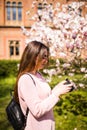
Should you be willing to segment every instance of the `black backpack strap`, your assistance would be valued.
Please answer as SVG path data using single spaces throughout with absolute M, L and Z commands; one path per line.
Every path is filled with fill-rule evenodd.
M 33 81 L 33 82 L 35 85 L 36 87 L 36 84 L 32 76 L 30 75 L 32 74 L 27 73 L 26 74 L 30 76 Z
M 26 121 L 27 119 L 27 117 L 29 112 L 29 108 L 27 107 L 25 118 Z

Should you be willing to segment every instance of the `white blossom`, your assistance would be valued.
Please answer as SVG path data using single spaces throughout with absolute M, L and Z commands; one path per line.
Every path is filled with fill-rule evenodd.
M 72 77 L 73 75 L 74 77 L 74 73 L 69 73 L 68 75 Z
M 79 85 L 82 89 L 84 86 L 84 84 L 80 83 Z
M 84 16 L 84 17 L 80 14 L 79 9 L 81 7 L 84 5 L 86 7 L 85 2 L 72 2 L 68 4 L 63 4 L 61 9 L 59 1 L 54 7 L 51 4 L 50 6 L 46 0 L 45 1 L 45 3 L 48 5 L 41 10 L 38 9 L 38 10 L 35 15 L 34 15 L 30 18 L 29 16 L 29 19 L 31 19 L 35 21 L 30 30 L 28 32 L 22 25 L 23 34 L 27 36 L 28 40 L 26 40 L 26 43 L 30 42 L 28 41 L 37 40 L 43 42 L 44 44 L 48 44 L 50 47 L 51 56 L 56 57 L 58 56 L 63 57 L 67 57 L 67 50 L 69 53 L 73 53 L 74 55 L 81 56 L 77 54 L 81 54 L 81 49 L 86 48 L 87 46 L 87 15 Z M 31 9 L 38 5 L 37 1 L 33 1 Z M 31 12 L 32 11 L 27 11 L 28 17 Z
M 81 72 L 85 72 L 86 70 L 86 68 L 81 68 Z

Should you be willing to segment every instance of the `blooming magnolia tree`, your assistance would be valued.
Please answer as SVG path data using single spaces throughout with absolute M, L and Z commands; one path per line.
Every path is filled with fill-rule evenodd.
M 31 19 L 35 21 L 30 30 L 29 31 L 27 30 L 22 26 L 23 32 L 26 36 L 26 44 L 31 41 L 34 40 L 40 41 L 46 44 L 50 47 L 51 56 L 54 57 L 69 57 L 67 56 L 73 57 L 71 58 L 77 57 L 82 55 L 82 50 L 84 50 L 84 57 L 87 58 L 87 14 L 84 16 L 82 16 L 81 11 L 81 7 L 84 6 L 87 8 L 87 4 L 86 6 L 85 3 L 86 2 L 73 2 L 69 4 L 63 4 L 61 7 L 60 3 L 56 3 L 56 5 L 54 6 L 50 4 L 48 4 L 46 0 L 45 0 L 41 3 L 45 6 L 42 6 L 42 10 L 41 8 L 38 8 L 38 1 L 36 0 L 37 1 L 33 1 L 31 9 L 32 10 L 27 12 L 26 11 L 27 15 L 31 15 L 30 14 L 34 7 L 35 9 L 36 5 L 38 9 L 36 13 Z

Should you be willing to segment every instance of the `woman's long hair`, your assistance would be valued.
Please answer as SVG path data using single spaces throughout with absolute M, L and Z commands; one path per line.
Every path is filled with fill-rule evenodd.
M 43 57 L 45 50 L 47 50 L 49 56 L 49 48 L 42 43 L 37 41 L 33 41 L 29 43 L 28 44 L 25 48 L 23 53 L 22 56 L 20 63 L 18 74 L 15 87 L 14 92 L 14 98 L 15 98 L 17 102 L 19 102 L 18 97 L 18 81 L 21 75 L 24 75 L 22 74 L 27 73 L 33 71 L 35 67 L 36 63 L 36 59 L 39 54 L 39 58 L 38 62 L 40 62 Z

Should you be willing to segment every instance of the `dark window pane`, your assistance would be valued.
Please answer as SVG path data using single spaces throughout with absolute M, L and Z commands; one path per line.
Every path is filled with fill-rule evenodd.
M 16 2 L 14 2 L 13 1 L 12 6 L 16 7 Z
M 39 3 L 38 5 L 38 9 L 41 10 L 42 10 L 43 6 L 42 8 L 42 3 Z
M 47 4 L 45 2 L 43 5 L 43 8 L 46 8 L 47 6 Z
M 17 8 L 13 7 L 13 13 L 12 11 L 13 15 L 13 20 L 16 20 L 16 9 Z
M 12 41 L 10 41 L 10 45 L 11 45 L 15 42 Z
M 10 11 L 11 11 L 10 7 L 7 7 L 7 20 L 10 20 L 11 18 L 11 17 L 10 14 L 11 16 Z
M 19 47 L 16 47 L 16 55 L 19 55 Z
M 18 6 L 22 7 L 22 3 L 20 2 L 18 2 Z
M 14 44 L 19 45 L 19 41 L 15 41 L 17 42 Z
M 6 6 L 10 6 L 10 2 L 9 0 L 6 4 Z
M 16 3 L 14 1 L 12 4 L 13 8 L 12 6 L 12 12 L 13 20 L 16 20 Z
M 10 46 L 10 56 L 14 55 L 14 47 L 12 46 Z
M 19 21 L 22 20 L 22 8 L 20 7 L 18 7 L 18 19 Z
M 6 12 L 7 20 L 10 20 L 11 18 L 11 11 L 10 2 L 7 2 L 6 5 Z
M 19 21 L 22 20 L 22 3 L 20 1 L 18 4 L 18 19 Z

